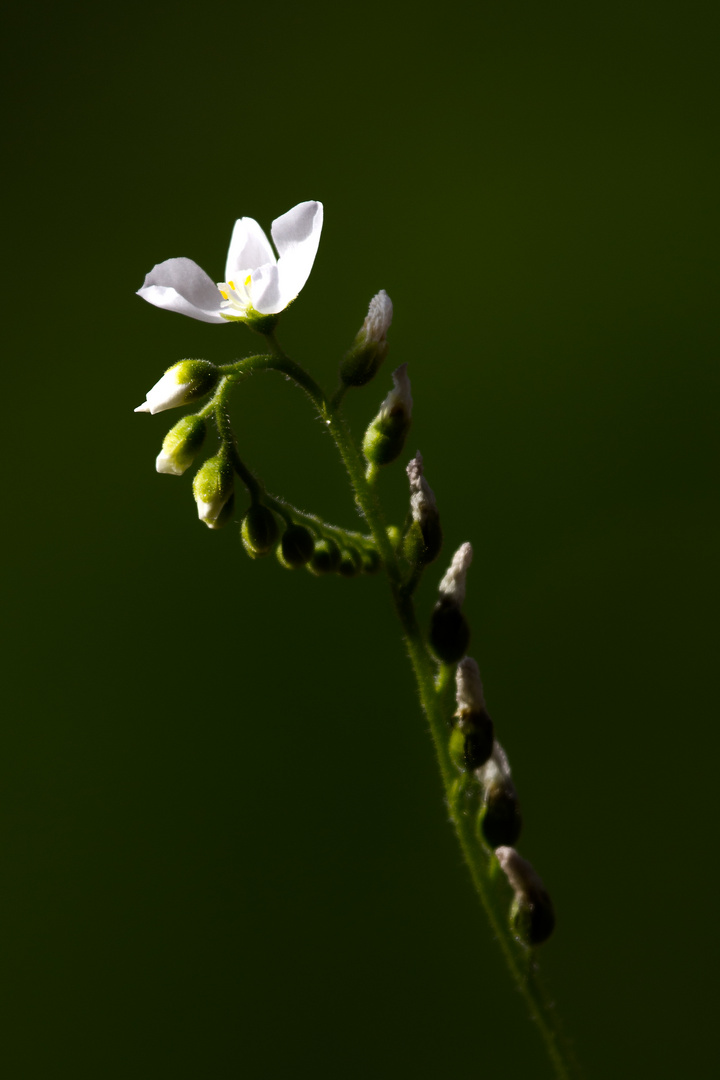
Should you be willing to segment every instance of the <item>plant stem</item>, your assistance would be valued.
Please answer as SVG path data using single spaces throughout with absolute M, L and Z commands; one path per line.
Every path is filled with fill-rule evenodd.
M 234 366 L 238 373 L 263 368 L 282 371 L 305 390 L 327 425 L 344 463 L 358 504 L 387 571 L 394 603 L 417 684 L 421 703 L 429 724 L 450 816 L 473 883 L 516 985 L 537 1025 L 558 1080 L 573 1080 L 581 1075 L 571 1050 L 561 1034 L 558 1017 L 539 979 L 532 953 L 513 937 L 508 920 L 509 891 L 492 852 L 482 844 L 476 832 L 475 817 L 461 803 L 464 783 L 449 755 L 450 692 L 454 668 L 446 664 L 439 667 L 431 655 L 417 620 L 411 589 L 403 585 L 402 571 L 388 535 L 383 515 L 375 489 L 366 476 L 366 466 L 338 409 L 343 394 L 337 392 L 331 403 L 311 376 L 287 356 L 273 336 L 268 338 L 274 355 L 253 357 Z

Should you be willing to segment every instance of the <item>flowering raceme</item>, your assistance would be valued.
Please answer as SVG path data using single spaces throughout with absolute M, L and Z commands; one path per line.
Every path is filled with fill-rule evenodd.
M 174 258 L 155 265 L 137 294 L 156 306 L 181 313 L 204 322 L 217 323 L 239 321 L 257 324 L 264 317 L 278 315 L 295 299 L 308 279 L 317 253 L 323 221 L 323 205 L 315 200 L 299 204 L 273 222 L 271 228 L 272 238 L 279 255 L 278 259 L 265 233 L 254 219 L 247 217 L 236 220 L 227 256 L 224 282 L 214 283 L 204 270 L 189 258 Z

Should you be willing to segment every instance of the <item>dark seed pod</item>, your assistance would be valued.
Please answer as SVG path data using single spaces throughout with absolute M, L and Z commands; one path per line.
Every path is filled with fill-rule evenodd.
M 431 618 L 430 629 L 430 643 L 438 658 L 446 663 L 456 663 L 466 654 L 470 638 L 470 629 L 467 621 L 458 604 L 451 599 L 442 596 L 434 608 Z
M 534 891 L 531 898 L 515 899 L 512 905 L 510 915 L 510 922 L 512 930 L 523 943 L 529 946 L 537 946 L 545 942 L 551 935 L 555 926 L 555 915 L 552 902 L 545 889 Z
M 298 568 L 309 562 L 313 554 L 315 544 L 312 534 L 303 525 L 293 524 L 287 528 L 282 537 L 280 547 L 281 560 L 288 568 Z
M 481 829 L 483 837 L 489 846 L 494 849 L 500 846 L 514 846 L 521 833 L 522 819 L 517 795 L 511 785 L 495 785 L 486 790 L 484 804 L 481 810 Z
M 241 527 L 241 540 L 246 551 L 252 558 L 268 554 L 277 541 L 279 532 L 276 519 L 271 510 L 260 504 L 255 504 L 248 510 L 243 519 Z
M 331 538 L 323 537 L 315 543 L 313 554 L 307 567 L 315 574 L 319 575 L 336 572 L 339 566 L 341 554 L 338 545 Z
M 484 709 L 465 715 L 462 719 L 462 729 L 465 735 L 464 746 L 464 754 L 465 768 L 469 771 L 473 771 L 486 763 L 489 759 L 492 753 L 494 741 L 494 727 L 491 718 Z

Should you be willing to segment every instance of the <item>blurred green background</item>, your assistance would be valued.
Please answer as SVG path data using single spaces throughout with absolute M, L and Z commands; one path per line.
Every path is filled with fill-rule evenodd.
M 541 958 L 560 1011 L 590 1078 L 712 1076 L 718 951 L 716 842 L 717 458 L 717 8 L 689 3 L 385 5 L 369 3 L 252 6 L 173 3 L 28 7 L 14 17 L 3 70 L 8 86 L 5 323 L 11 462 L 6 477 L 7 665 L 0 797 L 3 1072 L 10 1077 L 551 1077 L 541 1045 L 505 972 L 448 827 L 431 748 L 382 578 L 321 580 L 243 555 L 235 525 L 215 534 L 197 523 L 189 480 L 156 475 L 153 460 L 175 414 L 136 417 L 132 410 L 168 365 L 188 355 L 225 363 L 256 348 L 253 334 L 158 311 L 133 295 L 154 262 L 186 254 L 219 279 L 234 218 L 250 214 L 265 226 L 299 200 L 322 199 L 327 223 L 312 278 L 279 327 L 282 344 L 328 388 L 374 292 L 385 287 L 396 305 L 388 367 L 346 407 L 359 435 L 389 386 L 390 367 L 408 360 L 416 406 L 407 457 L 419 446 L 442 512 L 448 550 L 428 574 L 419 601 L 425 618 L 447 557 L 465 539 L 475 545 L 466 608 L 491 710 L 513 765 L 527 823 L 520 847 L 541 873 L 555 900 L 559 927 Z M 302 395 L 278 376 L 263 375 L 237 393 L 234 416 L 242 453 L 273 491 L 351 528 L 358 523 L 336 454 Z M 403 518 L 408 491 L 400 463 L 380 483 L 390 519 Z

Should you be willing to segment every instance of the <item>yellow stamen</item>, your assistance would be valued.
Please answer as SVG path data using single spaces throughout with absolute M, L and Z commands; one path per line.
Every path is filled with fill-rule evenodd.
M 223 298 L 223 299 L 227 301 L 228 300 L 228 296 L 227 293 L 222 290 L 220 290 L 221 295 Z
M 251 274 L 249 274 L 246 279 L 245 282 L 245 287 L 249 286 L 251 282 Z
M 229 280 L 228 283 L 231 289 L 235 290 L 235 285 L 234 281 Z

